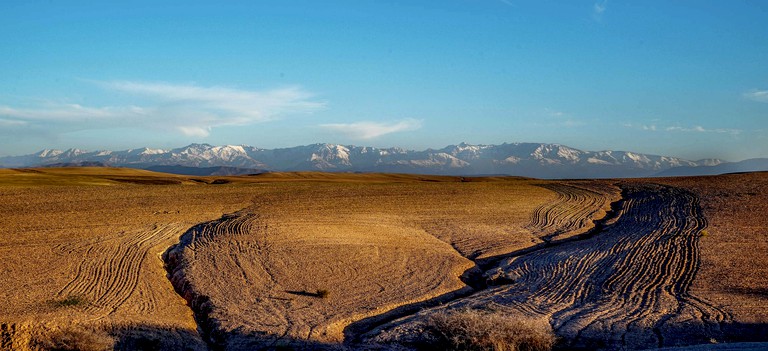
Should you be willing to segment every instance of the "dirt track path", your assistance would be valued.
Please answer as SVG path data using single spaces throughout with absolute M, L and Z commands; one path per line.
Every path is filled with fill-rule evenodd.
M 423 317 L 438 310 L 458 308 L 489 308 L 512 313 L 548 318 L 558 334 L 571 341 L 571 347 L 604 348 L 645 348 L 708 341 L 719 336 L 719 323 L 729 320 L 729 316 L 703 300 L 691 295 L 689 289 L 699 265 L 698 240 L 706 224 L 696 196 L 677 188 L 649 184 L 625 186 L 625 199 L 617 220 L 594 237 L 547 248 L 507 260 L 499 268 L 504 278 L 511 284 L 484 291 L 434 310 L 428 310 L 398 322 L 374 339 L 379 341 L 406 340 Z
M 531 216 L 530 223 L 525 227 L 546 242 L 566 238 L 583 233 L 592 227 L 592 221 L 603 216 L 609 208 L 612 201 L 618 200 L 619 196 L 618 191 L 611 191 L 615 188 L 604 184 L 586 183 L 581 184 L 575 183 L 546 183 L 538 186 L 552 191 L 558 195 L 555 201 L 545 203 L 536 208 Z

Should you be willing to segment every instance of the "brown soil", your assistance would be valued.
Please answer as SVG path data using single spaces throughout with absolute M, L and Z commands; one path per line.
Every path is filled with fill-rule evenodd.
M 3 343 L 12 349 L 25 349 L 31 337 L 48 329 L 75 324 L 94 325 L 121 334 L 125 330 L 141 328 L 147 337 L 163 337 L 170 343 L 187 344 L 192 349 L 205 347 L 196 331 L 196 324 L 189 309 L 167 279 L 160 255 L 190 227 L 202 221 L 217 218 L 223 213 L 247 206 L 251 196 L 234 189 L 219 189 L 214 193 L 205 188 L 181 185 L 169 186 L 121 185 L 105 178 L 130 175 L 133 171 L 101 169 L 98 177 L 87 175 L 90 170 L 84 169 L 73 174 L 57 169 L 33 172 L 3 171 L 0 175 L 0 226 L 2 233 L 0 241 L 0 320 Z M 141 178 L 150 172 L 135 171 Z M 173 176 L 157 175 L 161 179 Z
M 474 308 L 505 314 L 519 314 L 548 318 L 567 348 L 582 347 L 589 349 L 644 348 L 742 340 L 764 340 L 766 327 L 765 313 L 766 307 L 765 239 L 766 221 L 753 215 L 764 211 L 768 190 L 766 173 L 729 176 L 651 180 L 660 183 L 672 184 L 676 187 L 654 185 L 645 180 L 628 181 L 623 184 L 625 198 L 617 218 L 604 224 L 604 228 L 590 238 L 547 247 L 509 259 L 498 268 L 487 272 L 488 276 L 506 284 L 382 326 L 369 333 L 370 341 L 413 343 L 429 316 L 446 310 Z
M 252 347 L 248 343 L 263 345 L 290 343 L 294 340 L 313 340 L 321 342 L 342 342 L 346 326 L 354 322 L 384 314 L 394 309 L 429 300 L 445 300 L 472 290 L 459 278 L 476 267 L 470 258 L 522 249 L 540 243 L 540 239 L 523 228 L 535 208 L 556 195 L 525 180 L 502 180 L 494 182 L 413 182 L 380 184 L 366 183 L 298 183 L 289 190 L 260 197 L 246 209 L 202 225 L 187 233 L 181 245 L 171 252 L 175 285 L 204 314 L 200 319 L 216 322 L 206 326 L 215 342 L 232 349 Z M 328 298 L 318 297 L 318 290 L 328 290 Z
M 239 349 L 268 346 L 334 347 L 332 343 L 358 341 L 365 330 L 369 340 L 396 342 L 419 336 L 419 325 L 430 315 L 447 309 L 472 308 L 546 318 L 570 347 L 639 348 L 715 341 L 760 340 L 768 320 L 768 269 L 765 264 L 768 194 L 768 174 L 621 181 L 624 199 L 616 208 L 616 217 L 597 224 L 620 197 L 618 188 L 606 181 L 545 181 L 517 178 L 475 178 L 369 174 L 279 173 L 237 177 L 187 177 L 124 169 L 73 168 L 69 169 L 0 170 L 0 349 L 27 349 L 33 339 L 71 327 L 108 331 L 123 349 L 146 347 L 206 349 L 198 326 L 213 345 Z M 467 284 L 480 276 L 477 264 L 490 265 L 503 264 L 485 273 L 488 280 L 502 285 L 474 292 Z M 419 308 L 444 304 L 415 314 Z
M 135 170 L 74 168 L 70 169 L 0 170 L 0 201 L 2 205 L 0 253 L 0 298 L 4 302 L 0 314 L 2 344 L 23 350 L 37 331 L 73 325 L 95 326 L 131 338 L 169 338 L 165 345 L 186 343 L 203 348 L 190 309 L 168 281 L 161 255 L 193 226 L 212 235 L 206 240 L 195 240 L 198 258 L 187 276 L 200 291 L 221 302 L 215 311 L 232 319 L 222 321 L 222 331 L 243 326 L 248 333 L 275 332 L 293 336 L 339 341 L 346 325 L 361 318 L 376 315 L 398 306 L 468 289 L 458 277 L 474 265 L 453 248 L 463 248 L 479 255 L 495 250 L 506 251 L 529 246 L 538 239 L 523 228 L 533 209 L 554 195 L 524 179 L 506 178 L 483 179 L 397 175 L 272 174 L 250 177 L 191 178 Z M 331 294 L 324 299 L 312 295 L 327 289 Z
M 751 341 L 760 336 L 766 342 L 768 335 L 768 253 L 768 190 L 768 173 L 763 172 L 705 177 L 691 177 L 658 179 L 657 181 L 686 189 L 696 194 L 701 200 L 702 210 L 709 224 L 700 240 L 701 264 L 696 280 L 692 284 L 691 291 L 698 296 L 706 296 L 708 300 L 725 310 L 733 317 L 734 340 L 746 339 Z
M 557 193 L 557 199 L 543 204 L 535 209 L 530 222 L 527 228 L 546 242 L 562 240 L 581 234 L 594 227 L 593 221 L 604 217 L 609 210 L 611 203 L 620 200 L 620 193 L 618 188 L 605 182 L 591 181 L 552 182 L 538 185 Z

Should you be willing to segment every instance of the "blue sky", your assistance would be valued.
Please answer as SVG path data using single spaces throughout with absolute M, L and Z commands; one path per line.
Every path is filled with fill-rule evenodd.
M 553 142 L 587 150 L 627 150 L 697 159 L 714 157 L 733 160 L 768 156 L 768 1 L 580 1 L 465 0 L 461 1 L 244 1 L 238 2 L 156 1 L 106 2 L 9 0 L 0 2 L 0 155 L 26 154 L 45 148 L 122 149 L 141 147 L 175 148 L 189 143 L 242 144 L 271 148 L 322 142 L 421 149 L 458 143 Z

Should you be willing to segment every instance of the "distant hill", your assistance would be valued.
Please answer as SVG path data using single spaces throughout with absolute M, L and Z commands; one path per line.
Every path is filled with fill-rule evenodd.
M 498 145 L 476 145 L 462 143 L 441 148 L 418 151 L 394 147 L 386 148 L 332 144 L 317 144 L 275 149 L 266 149 L 242 145 L 215 146 L 207 144 L 194 144 L 170 150 L 146 148 L 119 151 L 45 150 L 33 154 L 0 158 L 0 167 L 32 167 L 56 164 L 79 164 L 90 162 L 119 167 L 127 167 L 190 175 L 225 175 L 259 173 L 265 171 L 383 172 L 446 175 L 476 175 L 499 174 L 541 178 L 609 178 L 657 176 L 673 169 L 686 175 L 719 172 L 742 171 L 746 168 L 727 168 L 728 163 L 715 159 L 694 161 L 668 156 L 650 155 L 627 151 L 585 151 L 558 144 L 534 143 L 505 143 Z M 759 171 L 759 165 L 751 168 Z
M 54 168 L 59 167 L 57 168 L 70 167 L 109 167 L 102 162 L 94 161 L 82 161 L 80 162 L 67 162 L 48 164 L 43 165 L 43 167 Z
M 723 163 L 712 166 L 702 166 L 696 167 L 684 166 L 672 168 L 663 171 L 656 174 L 656 176 L 662 177 L 671 176 L 684 176 L 707 175 L 716 175 L 728 173 L 762 171 L 768 171 L 768 158 L 755 158 L 737 162 L 727 163 Z
M 190 167 L 178 165 L 169 166 L 163 165 L 159 165 L 155 166 L 151 166 L 144 169 L 156 172 L 184 175 L 201 176 L 230 176 L 264 173 L 268 171 L 248 168 L 242 168 L 222 166 L 208 167 Z

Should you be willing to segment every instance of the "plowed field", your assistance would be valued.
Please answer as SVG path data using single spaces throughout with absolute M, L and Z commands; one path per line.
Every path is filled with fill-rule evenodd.
M 607 349 L 639 349 L 745 339 L 763 339 L 765 304 L 747 312 L 741 303 L 757 298 L 762 294 L 755 290 L 749 300 L 719 290 L 717 294 L 694 286 L 718 286 L 709 271 L 695 283 L 702 264 L 710 264 L 715 257 L 721 259 L 720 263 L 728 265 L 743 260 L 737 255 L 712 254 L 711 248 L 700 250 L 702 240 L 709 240 L 710 245 L 725 238 L 714 238 L 715 228 L 706 229 L 709 223 L 697 194 L 682 188 L 636 181 L 622 184 L 624 198 L 615 217 L 603 223 L 600 231 L 585 239 L 561 243 L 508 259 L 485 275 L 503 284 L 433 309 L 426 310 L 374 330 L 368 336 L 381 342 L 412 342 L 429 316 L 447 310 L 475 309 L 495 311 L 502 314 L 547 319 L 568 348 Z M 694 180 L 665 180 L 666 183 L 687 184 L 688 188 L 704 194 L 708 212 L 731 213 L 740 206 L 763 206 L 749 203 L 732 204 L 718 208 L 711 207 L 713 185 L 734 188 L 735 183 L 712 182 L 716 177 Z M 761 268 L 753 269 L 746 265 L 735 274 L 763 285 L 767 283 L 761 276 Z M 751 177 L 752 196 L 764 193 L 765 175 L 742 175 L 735 178 Z M 744 238 L 757 249 L 765 245 L 765 235 Z M 739 221 L 730 216 L 728 224 L 745 223 L 748 216 L 745 212 Z M 724 230 L 723 216 L 711 215 L 719 224 L 717 230 Z M 534 221 L 531 226 L 547 227 L 548 221 Z M 766 228 L 765 220 L 758 220 L 755 227 Z M 723 304 L 723 294 L 735 299 Z M 765 256 L 756 259 L 764 262 Z
M 766 251 L 768 174 L 747 174 L 710 177 L 616 181 L 545 181 L 511 178 L 476 178 L 365 174 L 290 173 L 240 177 L 186 177 L 123 169 L 74 169 L 0 170 L 0 349 L 28 350 L 42 336 L 74 327 L 105 331 L 115 339 L 117 349 L 248 349 L 285 346 L 310 348 L 331 347 L 343 342 L 355 349 L 364 341 L 404 346 L 421 337 L 423 323 L 430 314 L 466 308 L 545 319 L 561 338 L 560 346 L 593 349 L 632 349 L 732 341 L 760 341 L 768 332 Z

